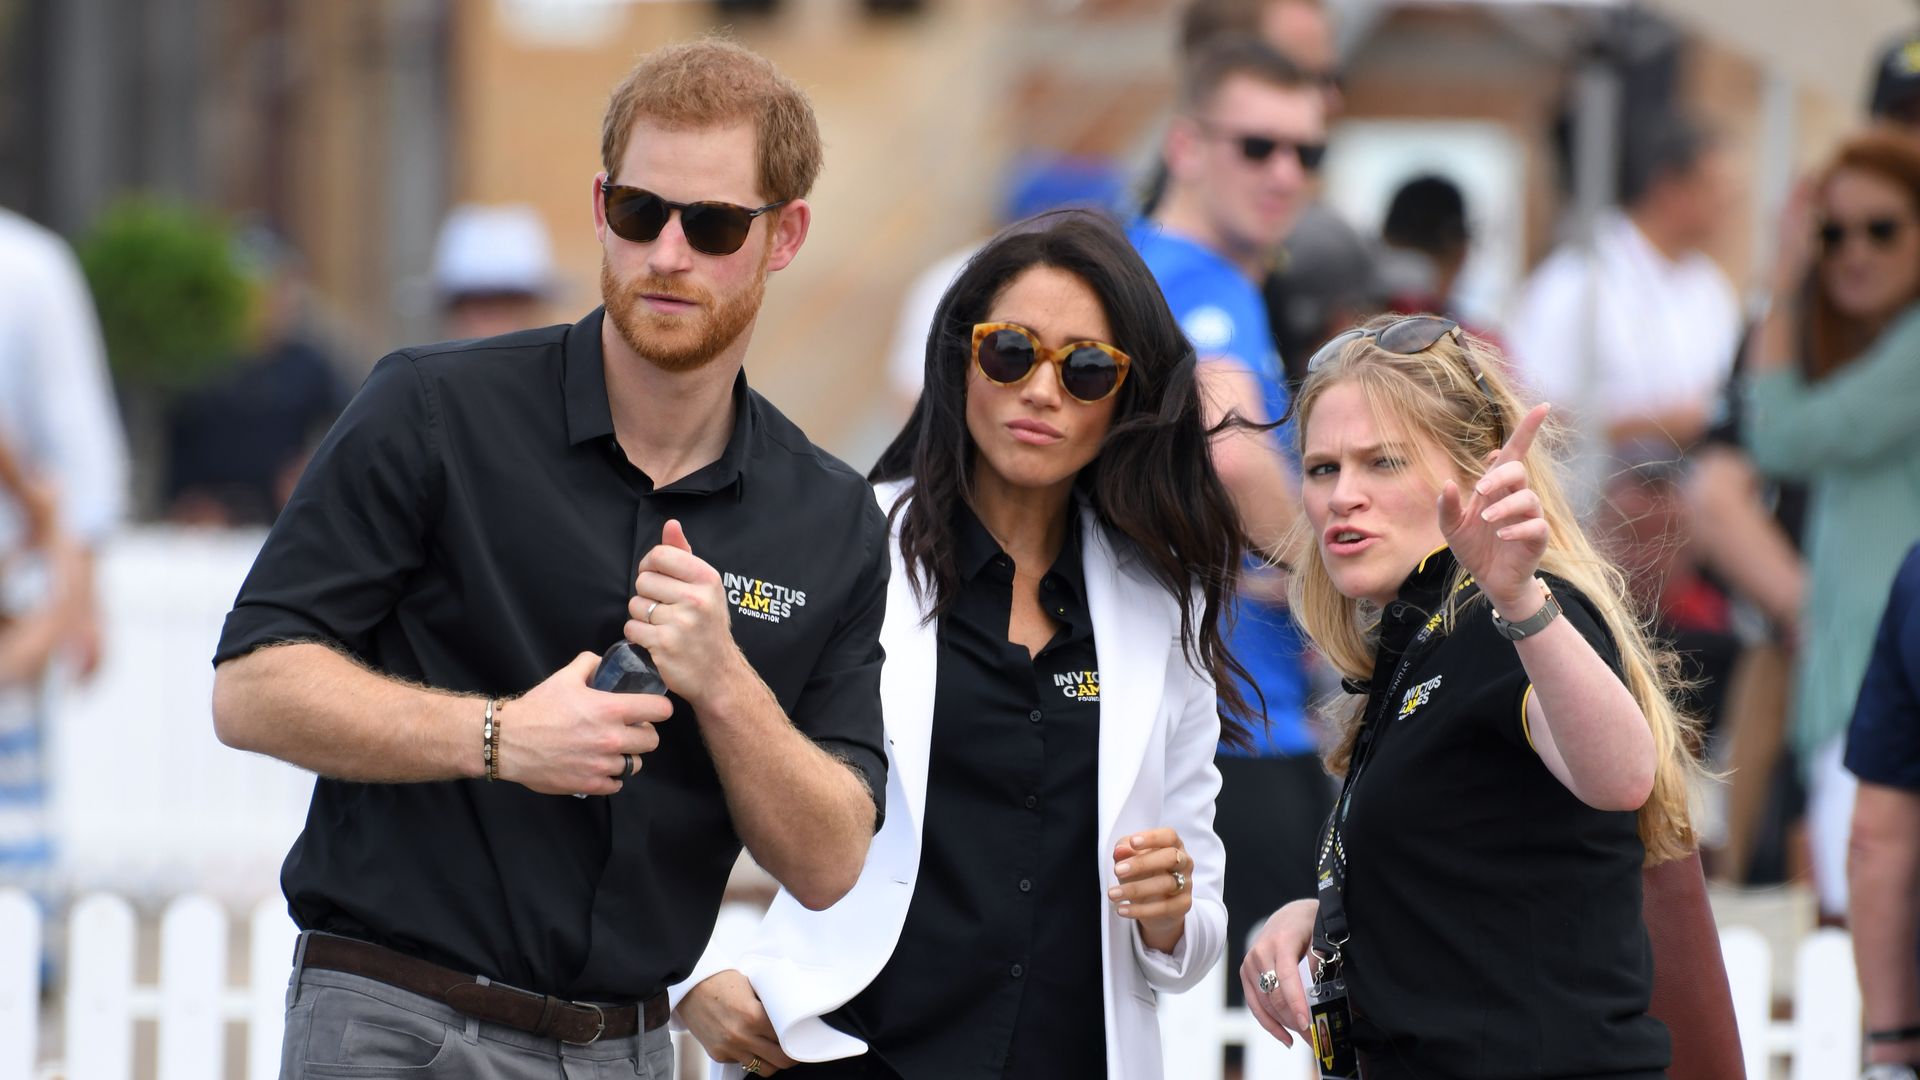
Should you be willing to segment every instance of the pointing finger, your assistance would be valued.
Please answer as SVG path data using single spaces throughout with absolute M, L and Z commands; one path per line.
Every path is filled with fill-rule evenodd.
M 1541 403 L 1530 410 L 1522 419 L 1495 459 L 1497 464 L 1523 459 L 1533 443 L 1536 435 L 1552 408 L 1549 403 Z

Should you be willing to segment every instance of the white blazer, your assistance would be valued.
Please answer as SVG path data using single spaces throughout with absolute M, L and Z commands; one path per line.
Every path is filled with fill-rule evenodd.
M 1091 511 L 1082 507 L 1084 579 L 1101 680 L 1098 770 L 1098 887 L 1088 886 L 1085 903 L 1098 906 L 1104 930 L 1102 954 L 1107 1063 L 1109 1080 L 1159 1080 L 1163 1071 L 1155 1000 L 1159 991 L 1179 992 L 1192 986 L 1222 957 L 1227 920 L 1222 897 L 1224 850 L 1212 826 L 1220 776 L 1213 763 L 1220 728 L 1211 678 L 1192 670 L 1181 647 L 1177 604 L 1140 563 L 1128 544 L 1117 549 Z M 867 1045 L 820 1019 L 867 988 L 889 958 L 901 933 L 919 868 L 936 678 L 936 629 L 915 597 L 899 550 L 897 521 L 882 643 L 886 654 L 881 680 L 889 765 L 884 824 L 873 840 L 859 879 L 848 894 L 826 911 L 808 911 L 784 890 L 777 896 L 746 951 L 727 956 L 710 947 L 687 980 L 669 990 L 675 1007 L 687 990 L 722 969 L 740 969 L 751 981 L 787 1054 L 803 1062 L 858 1056 Z M 1190 883 L 1194 898 L 1182 939 L 1172 956 L 1147 949 L 1132 922 L 1116 916 L 1104 892 L 1115 883 L 1111 850 L 1130 833 L 1161 826 L 1176 828 L 1193 862 Z M 905 485 L 891 482 L 875 489 L 882 508 L 890 509 Z M 738 1064 L 715 1064 L 712 1080 L 737 1080 L 744 1074 Z

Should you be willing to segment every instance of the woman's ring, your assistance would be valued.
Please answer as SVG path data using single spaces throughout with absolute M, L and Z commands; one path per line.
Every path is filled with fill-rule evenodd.
M 1262 993 L 1270 994 L 1280 985 L 1277 971 L 1270 969 L 1261 973 L 1258 978 L 1258 987 Z
M 1175 883 L 1174 891 L 1177 893 L 1185 890 L 1187 884 L 1187 880 L 1184 874 L 1178 870 L 1175 870 L 1171 872 Z
M 659 601 L 653 601 L 646 610 L 643 620 L 649 624 L 652 624 L 652 616 L 654 611 L 659 605 Z
M 757 1076 L 763 1075 L 761 1071 L 763 1065 L 755 1055 L 742 1065 L 743 1069 L 747 1074 Z

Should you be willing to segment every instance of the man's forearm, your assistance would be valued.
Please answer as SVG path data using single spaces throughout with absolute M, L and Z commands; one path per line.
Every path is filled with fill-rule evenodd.
M 221 742 L 238 749 L 261 753 L 329 777 L 365 782 L 412 782 L 463 778 L 481 775 L 484 700 L 409 684 L 367 668 L 327 646 L 312 642 L 265 647 L 219 665 L 212 699 L 215 728 Z M 512 723 L 503 710 L 502 723 Z
M 735 828 L 755 860 L 807 907 L 817 910 L 835 903 L 856 882 L 874 830 L 876 803 L 857 771 L 817 746 L 795 727 L 760 678 L 720 679 L 729 689 L 704 706 L 696 704 L 702 734 L 724 788 Z
M 1865 1022 L 1868 1030 L 1886 1030 L 1920 1024 L 1920 905 L 1920 796 L 1880 785 L 1861 783 L 1850 844 L 1848 869 L 1853 943 Z M 1868 1060 L 1900 1062 L 1920 1058 L 1920 1039 L 1903 1043 L 1870 1043 Z

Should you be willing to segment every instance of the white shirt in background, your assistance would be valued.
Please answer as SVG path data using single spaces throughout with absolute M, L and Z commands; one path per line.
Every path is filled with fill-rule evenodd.
M 61 521 L 82 542 L 93 547 L 118 524 L 126 511 L 128 474 L 127 452 L 92 299 L 76 258 L 59 236 L 14 213 L 0 209 L 0 433 L 28 470 L 49 476 L 55 484 Z M 13 546 L 22 528 L 16 507 L 0 499 L 0 551 Z
M 1528 283 L 1509 328 L 1508 342 L 1519 372 L 1541 398 L 1572 409 L 1597 426 L 1692 406 L 1706 412 L 1723 388 L 1734 361 L 1740 326 L 1738 300 L 1726 276 L 1710 258 L 1696 251 L 1671 260 L 1657 250 L 1627 216 L 1615 212 L 1599 223 L 1592 252 L 1566 245 L 1542 262 Z

